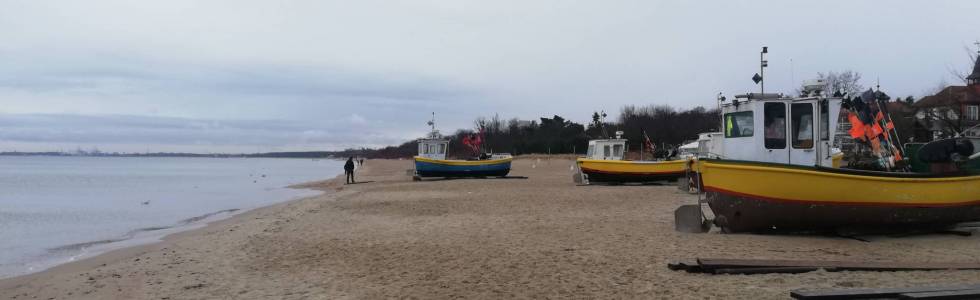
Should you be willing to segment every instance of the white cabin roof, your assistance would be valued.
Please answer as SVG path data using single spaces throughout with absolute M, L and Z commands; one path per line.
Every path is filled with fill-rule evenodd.
M 628 140 L 626 139 L 594 139 L 589 141 L 590 145 L 602 143 L 611 143 L 609 144 L 616 143 L 624 143 Z
M 682 150 L 687 149 L 697 150 L 699 146 L 699 141 L 695 141 L 687 144 L 682 145 L 678 148 Z

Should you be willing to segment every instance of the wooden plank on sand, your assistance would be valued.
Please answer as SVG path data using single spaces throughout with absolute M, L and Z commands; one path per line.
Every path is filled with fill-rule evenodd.
M 969 290 L 946 291 L 930 292 L 903 293 L 899 295 L 899 299 L 976 299 L 980 298 L 980 289 L 973 289 Z
M 973 290 L 980 289 L 980 285 L 959 285 L 955 286 L 912 287 L 902 288 L 857 289 L 824 289 L 820 290 L 806 289 L 791 291 L 791 297 L 795 299 L 861 299 L 884 298 L 895 298 L 902 294 L 951 291 Z
M 824 261 L 802 260 L 779 260 L 757 259 L 733 259 L 699 258 L 698 262 L 701 267 L 706 270 L 744 268 L 785 267 L 805 267 L 832 268 L 836 270 L 869 271 L 899 271 L 922 270 L 980 270 L 980 263 L 972 262 L 884 262 L 862 261 Z
M 741 274 L 745 275 L 756 274 L 770 274 L 775 273 L 790 274 L 794 274 L 810 272 L 820 269 L 816 267 L 761 267 L 757 268 L 734 268 L 714 269 L 713 274 Z

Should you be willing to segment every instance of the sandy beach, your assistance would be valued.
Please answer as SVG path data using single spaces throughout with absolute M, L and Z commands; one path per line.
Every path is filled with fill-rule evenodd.
M 790 290 L 804 288 L 897 287 L 915 285 L 942 285 L 980 281 L 980 271 L 844 272 L 818 271 L 804 274 L 736 275 L 690 274 L 666 269 L 667 262 L 699 257 L 897 261 L 980 261 L 980 236 L 926 235 L 899 238 L 875 237 L 869 242 L 837 237 L 736 234 L 686 234 L 673 231 L 673 211 L 678 205 L 695 203 L 696 196 L 678 191 L 674 186 L 576 186 L 571 180 L 571 159 L 515 159 L 512 175 L 530 177 L 526 179 L 444 180 L 413 182 L 405 170 L 411 168 L 411 160 L 371 160 L 357 175 L 362 184 L 346 185 L 334 180 L 303 184 L 325 194 L 250 211 L 199 229 L 170 236 L 160 243 L 120 250 L 34 274 L 0 281 L 0 299 L 361 299 L 398 298 L 432 299 L 451 298 L 600 298 L 787 299 Z

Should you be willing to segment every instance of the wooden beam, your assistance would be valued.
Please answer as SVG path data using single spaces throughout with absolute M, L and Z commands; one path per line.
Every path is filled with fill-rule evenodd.
M 791 297 L 795 299 L 858 299 L 881 298 L 896 298 L 903 294 L 951 291 L 973 290 L 980 289 L 980 284 L 976 285 L 937 286 L 927 287 L 886 288 L 872 289 L 847 289 L 843 290 L 837 289 L 830 289 L 816 290 L 812 289 L 804 290 L 805 289 L 791 291 Z
M 899 295 L 899 299 L 976 299 L 980 298 L 980 289 L 973 289 L 969 290 L 944 291 L 932 292 L 927 292 L 905 293 Z
M 773 273 L 792 274 L 804 273 L 818 270 L 821 268 L 813 267 L 761 267 L 759 268 L 737 268 L 715 269 L 711 273 L 718 274 L 742 274 L 746 275 L 755 274 L 769 274 Z
M 846 270 L 853 271 L 900 271 L 923 270 L 980 270 L 980 263 L 970 262 L 885 262 L 863 261 L 825 261 L 803 260 L 778 260 L 756 259 L 731 259 L 699 258 L 698 262 L 704 270 L 743 268 L 786 267 L 806 267 L 829 268 L 842 271 Z

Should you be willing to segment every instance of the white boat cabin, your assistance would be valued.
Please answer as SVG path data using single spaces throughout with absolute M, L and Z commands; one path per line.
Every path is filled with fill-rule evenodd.
M 841 99 L 823 97 L 820 90 L 815 90 L 813 96 L 794 98 L 789 98 L 772 94 L 755 94 L 739 95 L 732 101 L 721 104 L 722 118 L 722 141 L 720 149 L 710 149 L 718 152 L 725 159 L 767 162 L 799 165 L 832 167 L 834 158 L 840 151 L 832 146 L 839 116 Z
M 681 155 L 682 158 L 696 157 L 701 158 L 718 158 L 722 153 L 725 146 L 724 141 L 724 135 L 720 132 L 707 132 L 698 134 L 698 141 L 682 146 L 681 153 L 683 154 L 686 152 L 694 154 L 692 155 Z M 693 151 L 688 149 L 694 147 Z
M 626 148 L 627 139 L 597 139 L 595 140 L 590 140 L 588 145 L 587 156 L 588 159 L 603 160 L 624 160 Z
M 680 146 L 678 148 L 678 158 L 685 159 L 695 158 L 698 157 L 699 143 L 698 141 L 694 141 Z
M 418 156 L 430 159 L 446 160 L 447 149 L 448 151 L 449 140 L 443 139 L 437 130 L 433 130 L 427 137 L 418 139 Z

